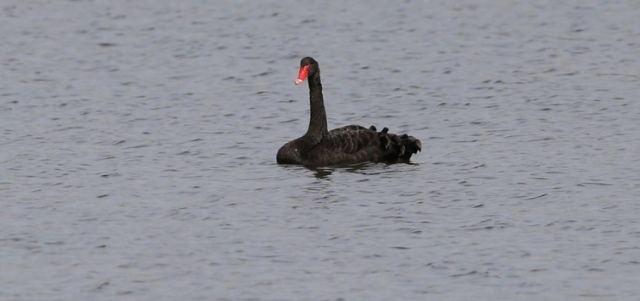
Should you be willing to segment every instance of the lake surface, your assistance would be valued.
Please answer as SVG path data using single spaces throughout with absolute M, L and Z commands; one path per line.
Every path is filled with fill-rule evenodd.
M 636 300 L 640 294 L 640 55 L 640 1 L 348 1 L 121 1 L 4 1 L 0 2 L 0 131 L 0 300 Z M 275 154 L 280 145 L 303 134 L 308 124 L 308 89 L 292 85 L 301 57 L 312 56 L 320 62 L 330 128 L 351 124 L 374 125 L 420 138 L 424 148 L 409 164 L 373 164 L 312 170 L 302 167 L 276 165 Z

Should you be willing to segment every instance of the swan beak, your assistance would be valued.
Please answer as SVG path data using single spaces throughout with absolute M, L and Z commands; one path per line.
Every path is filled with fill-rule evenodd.
M 297 85 L 299 85 L 308 77 L 309 69 L 309 65 L 304 65 L 306 66 L 303 66 L 299 69 L 298 76 L 294 83 Z

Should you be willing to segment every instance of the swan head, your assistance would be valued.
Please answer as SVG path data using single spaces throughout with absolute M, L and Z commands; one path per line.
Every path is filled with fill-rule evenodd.
M 297 85 L 299 85 L 311 75 L 314 75 L 317 71 L 318 73 L 318 63 L 313 58 L 309 57 L 306 57 L 301 60 L 300 64 L 300 68 L 298 73 L 298 77 L 296 79 L 294 83 Z

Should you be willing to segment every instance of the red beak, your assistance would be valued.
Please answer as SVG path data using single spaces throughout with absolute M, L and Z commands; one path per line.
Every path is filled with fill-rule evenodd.
M 299 71 L 297 79 L 295 80 L 295 84 L 298 85 L 302 83 L 308 76 L 309 69 L 309 65 L 305 65 L 300 68 Z

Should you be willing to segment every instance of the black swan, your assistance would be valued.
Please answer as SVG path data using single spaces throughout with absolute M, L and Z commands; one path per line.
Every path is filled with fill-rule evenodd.
M 378 132 L 374 126 L 367 128 L 357 125 L 350 125 L 328 131 L 320 77 L 320 71 L 317 61 L 310 57 L 306 57 L 301 60 L 299 72 L 294 84 L 298 85 L 308 78 L 308 82 L 310 94 L 310 120 L 307 132 L 301 137 L 287 143 L 279 149 L 276 161 L 280 164 L 297 164 L 312 167 L 368 162 L 385 162 L 389 163 L 404 162 L 409 162 L 411 155 L 421 151 L 421 141 L 411 136 L 391 134 L 386 127 Z

